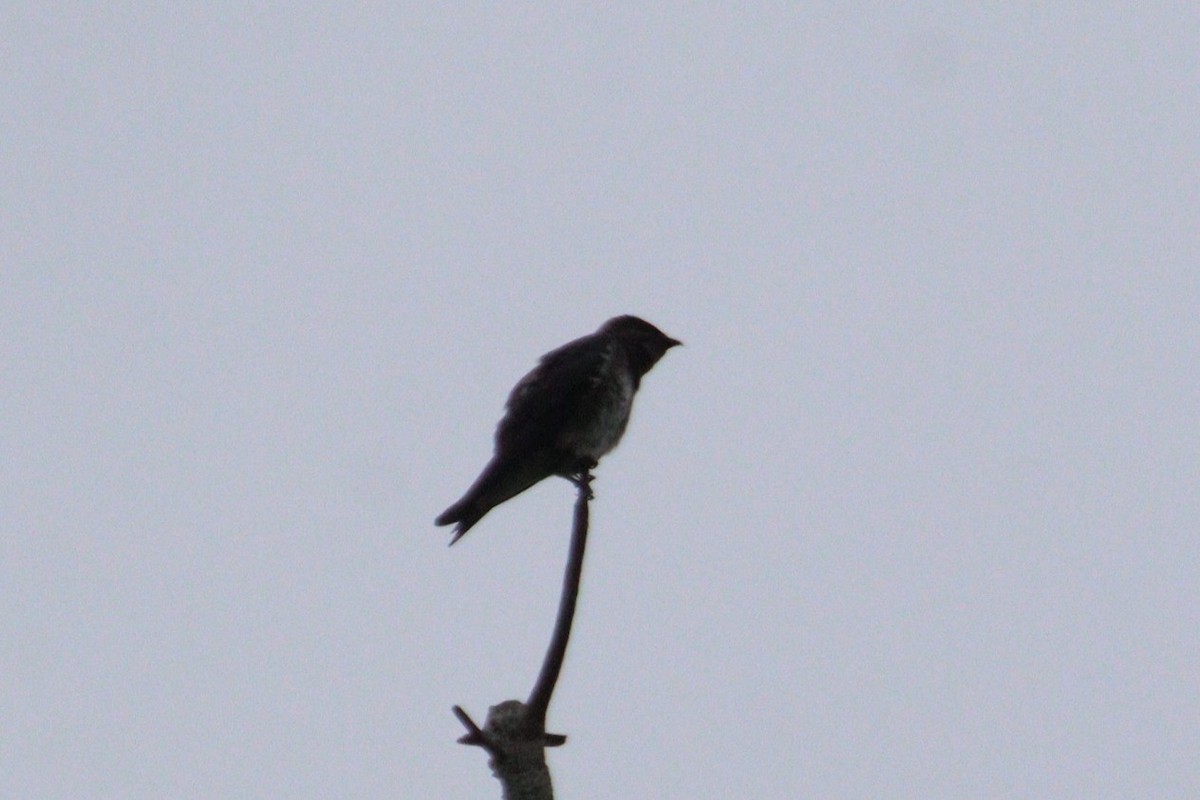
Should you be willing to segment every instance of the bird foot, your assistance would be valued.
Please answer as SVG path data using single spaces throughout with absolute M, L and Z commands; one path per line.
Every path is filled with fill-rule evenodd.
M 586 499 L 591 500 L 595 498 L 590 486 L 595 477 L 591 473 L 591 469 L 595 468 L 599 463 L 594 459 L 584 459 L 579 462 L 574 471 L 565 476 L 569 481 L 582 491 L 586 492 Z

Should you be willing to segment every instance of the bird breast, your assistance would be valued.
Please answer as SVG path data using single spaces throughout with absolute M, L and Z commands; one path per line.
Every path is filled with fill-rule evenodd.
M 597 460 L 615 447 L 625 431 L 630 415 L 635 389 L 632 376 L 627 370 L 615 370 L 610 373 L 611 380 L 597 381 L 596 392 L 589 407 L 579 418 L 576 424 L 564 432 L 559 444 L 566 450 L 578 456 Z

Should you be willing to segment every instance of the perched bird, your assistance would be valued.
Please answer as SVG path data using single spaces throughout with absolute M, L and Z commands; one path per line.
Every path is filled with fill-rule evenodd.
M 491 509 L 553 474 L 572 478 L 595 466 L 599 459 L 615 447 L 624 433 L 630 414 L 633 398 L 642 378 L 671 347 L 681 344 L 644 320 L 628 315 L 612 318 L 592 334 L 579 338 L 543 356 L 536 367 L 518 382 L 508 397 L 505 414 L 496 428 L 494 456 L 463 497 L 434 520 L 437 525 L 456 524 L 450 545 L 457 541 Z

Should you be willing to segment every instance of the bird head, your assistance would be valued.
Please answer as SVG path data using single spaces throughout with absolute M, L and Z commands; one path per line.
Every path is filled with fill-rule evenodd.
M 652 324 L 633 315 L 624 315 L 610 319 L 599 329 L 599 333 L 614 336 L 620 341 L 629 355 L 631 363 L 640 375 L 650 370 L 663 356 L 668 349 L 683 344 L 679 340 L 669 337 Z

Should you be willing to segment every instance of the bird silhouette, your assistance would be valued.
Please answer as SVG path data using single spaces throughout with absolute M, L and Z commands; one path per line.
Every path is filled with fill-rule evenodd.
M 592 467 L 619 443 L 629 420 L 633 399 L 642 378 L 669 349 L 682 343 L 636 316 L 625 315 L 608 320 L 595 332 L 568 343 L 542 356 L 537 366 L 519 381 L 506 400 L 506 411 L 496 429 L 494 455 L 464 496 L 435 519 L 435 525 L 455 524 L 451 546 L 493 508 L 553 474 L 573 479 Z

